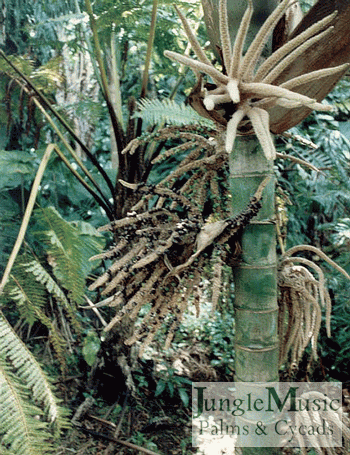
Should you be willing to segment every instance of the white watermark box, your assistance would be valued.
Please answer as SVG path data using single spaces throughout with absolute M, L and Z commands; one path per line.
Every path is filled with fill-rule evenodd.
M 235 447 L 342 447 L 342 384 L 337 382 L 325 383 L 252 383 L 234 382 L 230 383 L 210 382 L 198 382 L 192 384 L 192 445 L 198 447 L 213 439 L 231 441 Z

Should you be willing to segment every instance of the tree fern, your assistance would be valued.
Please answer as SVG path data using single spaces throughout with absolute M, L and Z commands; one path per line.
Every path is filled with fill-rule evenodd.
M 206 126 L 210 127 L 214 126 L 213 122 L 200 116 L 196 111 L 189 106 L 183 103 L 179 104 L 172 100 L 168 99 L 161 100 L 155 99 L 150 100 L 148 99 L 144 99 L 139 102 L 139 112 L 136 114 L 144 119 L 143 120 L 151 124 L 156 124 L 164 122 L 181 126 L 182 125 L 188 125 L 193 124 Z
M 2 313 L 0 311 L 0 400 L 1 404 L 0 419 L 0 444 L 18 455 L 40 455 L 50 453 L 54 450 L 51 442 L 54 436 L 59 434 L 60 430 L 69 426 L 65 413 L 60 406 L 52 391 L 47 377 L 41 367 L 25 345 L 16 334 Z

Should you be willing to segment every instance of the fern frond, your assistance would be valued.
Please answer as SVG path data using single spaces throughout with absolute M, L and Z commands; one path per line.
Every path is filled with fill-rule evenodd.
M 56 57 L 48 61 L 45 65 L 35 68 L 33 61 L 26 56 L 11 56 L 6 57 L 24 74 L 30 77 L 37 87 L 44 92 L 49 93 L 58 87 L 57 86 L 63 82 L 63 78 L 59 67 L 62 59 L 61 57 Z M 0 59 L 0 73 L 6 74 L 9 78 L 17 78 L 18 74 L 14 70 L 4 59 Z
M 58 85 L 63 84 L 64 80 L 60 66 L 62 62 L 62 57 L 55 57 L 47 62 L 46 64 L 41 66 L 33 71 L 31 75 L 31 79 L 38 89 L 45 93 L 49 93 L 56 89 Z
M 64 220 L 52 206 L 38 211 L 34 214 L 42 227 L 38 233 L 38 236 L 46 246 L 49 262 L 52 266 L 53 274 L 63 288 L 64 287 L 69 293 L 69 297 L 71 301 L 77 304 L 82 304 L 85 287 L 85 281 L 88 274 L 92 269 L 93 265 L 89 261 L 90 257 L 101 252 L 105 242 L 103 236 L 94 230 L 94 235 L 88 234 L 86 223 L 82 223 L 74 225 Z
M 139 108 L 139 112 L 135 115 L 142 118 L 145 121 L 151 124 L 159 124 L 165 122 L 169 124 L 180 125 L 178 126 L 195 124 L 210 127 L 214 126 L 213 122 L 200 116 L 195 110 L 183 103 L 179 104 L 172 100 L 168 99 L 161 100 L 155 99 L 143 99 L 138 104 Z
M 49 453 L 51 449 L 47 439 L 52 437 L 49 428 L 54 428 L 56 432 L 69 427 L 65 412 L 59 405 L 57 400 L 52 391 L 48 378 L 36 360 L 22 341 L 16 334 L 2 313 L 0 311 L 0 400 L 1 404 L 0 413 L 0 419 L 1 423 L 0 432 L 2 443 L 8 446 L 18 455 L 39 455 Z M 41 416 L 38 421 L 34 416 Z
M 51 276 L 45 269 L 37 260 L 34 260 L 27 263 L 28 264 L 23 264 L 25 271 L 34 275 L 36 281 L 40 283 L 45 286 L 50 295 L 52 295 L 60 301 L 67 310 L 70 306 L 69 302 L 63 291 Z
M 23 264 L 25 271 L 33 275 L 36 281 L 44 286 L 49 294 L 55 298 L 61 304 L 63 308 L 66 312 L 72 324 L 79 333 L 81 329 L 79 322 L 76 317 L 76 313 L 75 306 L 70 303 L 65 294 L 60 286 L 53 278 L 45 268 L 36 259 L 26 264 Z
M 76 316 L 75 306 L 69 302 L 63 291 L 55 281 L 39 262 L 35 259 L 29 262 L 27 257 L 20 256 L 16 264 L 5 289 L 6 291 L 6 297 L 16 302 L 16 306 L 22 316 L 30 326 L 36 321 L 40 321 L 48 330 L 50 339 L 57 357 L 61 365 L 62 371 L 66 370 L 66 361 L 64 349 L 66 343 L 58 328 L 46 314 L 47 303 L 50 295 L 57 303 L 61 305 L 69 317 L 70 321 L 79 334 L 81 328 Z
M 27 323 L 31 325 L 38 320 L 38 311 L 46 306 L 47 298 L 47 294 L 44 286 L 39 284 L 33 280 L 31 276 L 27 274 L 21 263 L 15 265 L 15 266 L 12 274 L 6 288 L 8 292 L 9 297 L 16 302 L 16 305 L 22 317 L 24 317 Z
M 30 403 L 28 390 L 21 384 L 19 380 L 11 371 L 11 369 L 0 356 L 0 386 L 1 414 L 1 426 L 2 440 L 3 444 L 7 445 L 19 455 L 35 455 L 47 453 L 52 453 L 53 449 L 48 442 L 50 435 L 46 428 L 44 423 L 36 418 L 42 414 L 40 409 Z

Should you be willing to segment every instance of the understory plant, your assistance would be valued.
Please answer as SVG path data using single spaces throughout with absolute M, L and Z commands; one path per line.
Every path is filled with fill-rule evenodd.
M 109 23 L 111 54 L 102 56 L 99 33 L 90 2 L 86 1 L 86 9 L 91 21 L 91 37 L 86 30 L 84 21 L 78 22 L 86 33 L 76 35 L 84 38 L 90 50 L 96 79 L 100 84 L 110 118 L 115 145 L 114 170 L 105 171 L 103 158 L 99 160 L 91 149 L 77 133 L 69 105 L 63 113 L 55 105 L 55 92 L 61 89 L 65 80 L 62 76 L 62 60 L 67 57 L 66 49 L 41 66 L 28 55 L 7 55 L 1 50 L 1 91 L 6 101 L 1 123 L 3 129 L 8 131 L 8 142 L 2 142 L 1 165 L 6 168 L 0 184 L 3 197 L 1 220 L 7 223 L 11 220 L 15 225 L 10 237 L 3 235 L 1 269 L 3 274 L 0 286 L 2 308 L 13 324 L 19 319 L 16 329 L 28 325 L 28 339 L 32 327 L 41 324 L 54 350 L 63 375 L 67 373 L 67 352 L 73 353 L 85 328 L 81 324 L 83 318 L 77 314 L 79 305 L 92 304 L 85 286 L 89 275 L 100 261 L 89 262 L 88 258 L 99 253 L 106 239 L 93 228 L 106 216 L 111 220 L 128 210 L 134 196 L 113 181 L 116 174 L 128 179 L 147 179 L 149 170 L 141 152 L 138 161 L 123 158 L 121 151 L 128 138 L 133 138 L 142 128 L 142 120 L 134 121 L 135 101 L 130 101 L 128 123 L 121 118 L 121 93 L 116 73 L 111 72 L 109 65 L 116 69 L 119 49 L 115 48 L 117 38 L 113 24 Z M 7 403 L 6 412 L 1 413 L 2 424 L 0 432 L 2 451 L 39 454 L 52 452 L 57 446 L 60 431 L 68 426 L 64 413 L 57 404 L 46 375 L 2 314 L 3 325 L 1 358 L 2 390 Z M 44 22 L 47 9 L 31 8 L 27 4 L 12 18 L 12 0 L 8 0 L 4 12 L 4 32 L 10 43 L 10 29 L 15 23 L 19 28 L 34 11 Z M 97 352 L 91 357 L 90 331 L 87 332 L 83 354 L 89 365 L 93 365 Z M 119 5 L 121 9 L 131 6 L 133 15 L 141 18 L 145 10 L 131 5 Z M 147 92 L 148 68 L 144 73 L 140 96 Z M 149 68 L 153 41 L 150 37 L 147 49 L 146 67 Z M 135 24 L 125 14 L 125 26 L 131 30 Z M 143 36 L 154 35 L 155 23 L 153 19 L 150 32 L 143 30 Z M 52 140 L 51 144 L 43 146 L 40 140 L 40 132 L 45 134 L 45 142 Z M 39 32 L 32 23 L 31 35 L 35 37 Z M 47 37 L 56 35 L 50 23 Z M 157 2 L 153 2 L 153 18 L 157 12 Z M 60 213 L 49 205 L 53 200 Z M 9 417 L 16 414 L 16 422 L 10 422 Z M 22 224 L 18 225 L 18 215 L 23 215 Z M 76 14 L 82 14 L 76 1 Z M 104 30 L 103 24 L 99 20 L 98 29 Z M 44 406 L 44 414 L 39 410 L 39 406 Z M 37 169 L 37 173 L 33 182 L 32 175 Z M 41 49 L 45 60 L 46 49 Z M 8 118 L 4 129 L 3 119 Z M 66 210 L 71 200 L 73 206 Z M 93 225 L 89 222 L 94 217 Z

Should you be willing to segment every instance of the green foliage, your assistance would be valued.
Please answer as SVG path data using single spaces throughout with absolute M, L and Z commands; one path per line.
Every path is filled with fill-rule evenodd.
M 26 320 L 29 325 L 31 325 L 39 318 L 42 313 L 42 311 L 46 304 L 46 291 L 44 282 L 42 283 L 37 283 L 33 276 L 28 275 L 27 266 L 35 264 L 41 266 L 33 261 L 30 264 L 22 263 L 25 258 L 19 257 L 7 286 L 8 296 L 14 301 L 21 314 Z
M 34 225 L 30 234 L 30 241 L 40 255 L 40 259 L 29 251 L 18 257 L 9 281 L 5 288 L 5 293 L 0 299 L 7 305 L 15 302 L 16 309 L 29 325 L 33 325 L 37 320 L 45 325 L 49 331 L 52 344 L 63 369 L 67 368 L 65 352 L 66 341 L 62 330 L 53 322 L 54 318 L 48 310 L 48 302 L 55 303 L 59 312 L 66 316 L 73 328 L 79 333 L 81 330 L 80 323 L 77 317 L 77 305 L 83 303 L 87 276 L 94 266 L 89 260 L 91 256 L 100 252 L 104 245 L 104 239 L 92 226 L 85 222 L 66 222 L 52 206 L 44 209 L 37 210 L 34 215 Z
M 350 200 L 349 167 L 348 162 L 350 143 L 338 130 L 339 122 L 331 115 L 318 114 L 310 118 L 299 127 L 292 129 L 295 133 L 313 142 L 319 147 L 315 150 L 307 148 L 295 141 L 288 141 L 287 146 L 284 144 L 280 146 L 281 151 L 286 146 L 289 154 L 302 157 L 323 171 L 319 173 L 307 170 L 300 166 L 284 162 L 278 164 L 278 181 L 292 203 L 288 208 L 289 225 L 288 229 L 287 246 L 306 243 L 321 244 L 315 237 L 320 235 L 320 230 L 325 223 L 336 221 L 340 217 L 349 212 Z
M 53 297 L 59 295 L 61 302 L 64 296 L 63 292 L 59 287 L 43 268 L 41 264 L 36 260 L 25 262 L 29 258 L 19 256 L 10 278 L 5 288 L 5 293 L 0 299 L 8 306 L 11 302 L 15 303 L 16 309 L 29 325 L 32 326 L 34 322 L 39 321 L 45 325 L 50 333 L 50 338 L 62 368 L 65 368 L 65 356 L 64 352 L 65 342 L 60 332 L 54 324 L 50 317 L 46 316 L 46 308 L 49 296 Z M 68 313 L 71 317 L 74 325 L 77 326 L 76 318 L 69 305 L 67 305 Z M 52 291 L 48 292 L 47 286 Z
M 64 411 L 60 407 L 52 391 L 52 387 L 41 367 L 22 341 L 18 337 L 1 312 L 0 315 L 0 390 L 1 412 L 0 445 L 20 455 L 40 455 L 54 452 L 52 442 L 55 433 L 57 437 L 61 430 L 68 427 L 68 422 Z
M 63 80 L 60 69 L 62 62 L 61 57 L 55 57 L 51 59 L 42 66 L 37 67 L 31 59 L 26 55 L 22 56 L 10 56 L 8 57 L 11 63 L 17 67 L 23 74 L 29 77 L 38 89 L 46 93 L 51 93 L 57 89 L 58 84 L 62 84 Z M 10 80 L 18 77 L 18 73 L 2 58 L 0 60 L 0 73 L 4 76 L 6 75 Z
M 36 170 L 36 155 L 30 151 L 16 150 L 10 151 L 0 150 L 0 169 L 4 171 L 0 173 L 0 223 L 3 228 L 0 232 L 0 238 L 4 235 L 4 242 L 0 242 L 0 248 L 2 248 L 6 241 L 6 234 L 11 236 L 10 230 L 5 230 L 5 225 L 12 226 L 12 231 L 14 225 L 18 224 L 18 218 L 20 210 L 25 203 L 24 199 L 27 187 L 31 184 L 33 175 Z M 3 265 L 1 260 L 1 265 Z
M 189 399 L 188 386 L 187 388 L 184 386 L 192 385 L 192 381 L 186 378 L 182 377 L 177 374 L 175 369 L 171 367 L 165 362 L 160 366 L 158 376 L 160 377 L 157 382 L 155 393 L 155 398 L 163 394 L 167 394 L 171 397 L 173 397 L 176 391 L 185 407 L 189 406 Z
M 155 99 L 152 100 L 144 99 L 139 102 L 139 110 L 135 116 L 140 117 L 145 121 L 151 125 L 164 123 L 174 124 L 179 126 L 192 124 L 210 127 L 215 127 L 213 122 L 202 117 L 193 109 L 189 105 L 179 104 L 172 100 L 168 99 L 159 100 Z
M 349 93 L 350 85 L 350 80 L 347 78 L 343 78 L 337 85 L 336 89 L 331 93 L 330 98 L 334 106 L 338 109 L 338 113 L 337 117 L 340 122 L 340 129 L 342 129 L 343 124 L 348 124 L 348 118 L 346 114 L 350 114 L 350 91 Z M 349 138 L 349 137 L 345 134 Z
M 35 158 L 32 153 L 25 151 L 8 151 L 0 150 L 0 169 L 6 169 L 6 172 L 1 173 L 0 178 L 0 191 L 2 192 L 6 189 L 15 188 L 21 185 L 26 177 L 32 176 L 35 169 L 33 162 Z
M 199 318 L 189 312 L 184 319 L 174 340 L 174 345 L 180 347 L 190 344 L 198 343 L 209 348 L 208 352 L 208 356 L 210 360 L 210 364 L 219 372 L 225 376 L 230 377 L 234 370 L 234 318 L 231 311 L 227 309 L 221 312 L 216 312 L 214 316 L 211 314 L 210 305 L 203 305 Z
M 12 63 L 24 74 L 28 76 L 31 74 L 34 69 L 34 65 L 33 61 L 26 56 L 10 56 L 9 58 Z M 5 60 L 1 58 L 0 61 L 0 71 L 4 76 L 4 74 L 11 78 L 17 77 L 18 75 L 14 70 Z
M 0 270 L 3 271 L 6 264 L 6 260 L 16 240 L 17 235 L 19 228 L 19 220 L 21 215 L 19 206 L 15 204 L 12 198 L 7 194 L 0 191 L 0 261 Z
M 141 447 L 154 451 L 158 450 L 158 448 L 156 444 L 152 441 L 152 437 L 146 437 L 143 433 L 139 432 L 137 432 L 132 436 L 131 441 L 132 442 L 138 446 Z
M 153 5 L 153 0 L 144 0 L 140 2 L 128 1 L 122 1 L 104 0 L 94 5 L 94 12 L 97 17 L 97 24 L 102 38 L 107 44 L 110 38 L 109 34 L 113 25 L 121 44 L 127 40 L 142 42 L 147 42 L 151 18 L 151 13 Z M 160 2 L 157 16 L 157 38 L 155 41 L 155 49 L 160 56 L 165 49 L 174 48 L 178 48 L 178 25 L 179 21 L 171 0 L 168 0 Z M 187 13 L 198 16 L 199 6 L 197 2 L 190 2 L 182 0 L 177 2 L 177 6 Z
M 100 252 L 104 245 L 104 240 L 87 221 L 100 225 L 104 223 L 104 212 L 96 205 L 56 158 L 52 158 L 42 183 L 38 204 L 27 233 L 25 246 L 15 265 L 1 301 L 10 318 L 22 318 L 31 325 L 41 322 L 47 327 L 51 342 L 62 364 L 65 356 L 67 343 L 63 328 L 66 323 L 78 329 L 77 306 L 83 302 L 86 279 L 96 264 L 88 261 L 90 257 Z M 0 119 L 0 127 L 6 138 L 0 146 L 16 152 L 4 152 L 0 168 L 11 170 L 1 174 L 0 183 L 1 196 L 0 205 L 0 219 L 6 221 L 0 234 L 9 239 L 8 245 L 1 244 L 1 257 L 6 258 L 15 240 L 10 238 L 9 233 L 16 233 L 16 229 L 8 221 L 20 218 L 25 207 L 27 196 L 38 162 L 34 148 L 44 149 L 47 141 L 57 141 L 56 136 L 45 127 L 41 139 L 42 116 L 27 110 L 30 101 L 12 81 L 14 74 L 2 60 L 3 77 L 0 86 L 0 95 L 8 101 Z M 31 60 L 27 56 L 11 57 L 19 68 L 33 80 L 37 87 L 51 94 L 62 80 L 59 54 L 63 45 L 67 44 L 73 53 L 90 43 L 82 42 L 89 34 L 86 17 L 75 10 L 79 2 L 39 2 L 29 3 L 25 0 L 21 5 L 21 15 L 25 10 L 28 16 L 21 16 L 21 27 L 25 22 L 27 49 L 31 43 Z M 125 99 L 131 94 L 139 95 L 140 73 L 134 70 L 143 64 L 150 23 L 151 0 L 139 2 L 105 2 L 95 4 L 100 38 L 104 46 L 104 58 L 108 61 L 111 39 L 115 33 L 118 63 Z M 179 51 L 185 44 L 178 39 L 178 19 L 171 2 L 165 1 L 159 10 L 156 41 L 150 86 L 162 80 L 162 91 L 168 90 L 169 62 L 162 56 L 165 46 Z M 22 412 L 23 418 L 29 420 L 31 427 L 27 440 L 32 442 L 33 448 L 28 444 L 22 453 L 40 455 L 46 450 L 50 452 L 50 432 L 45 433 L 41 427 L 45 414 L 38 420 L 34 417 L 41 414 L 39 410 L 28 407 L 32 400 L 41 406 L 43 401 L 36 398 L 29 385 L 15 411 Z M 87 328 L 82 354 L 89 365 L 93 364 L 99 345 L 97 336 Z M 94 149 L 100 156 L 106 169 L 109 165 L 107 130 L 101 140 L 101 146 Z M 59 106 L 65 112 L 91 112 L 92 105 L 83 100 L 78 106 Z M 2 450 L 22 454 L 15 441 L 13 447 L 3 445 Z M 182 400 L 189 401 L 180 383 L 174 381 Z M 192 13 L 198 8 L 186 2 L 179 2 Z M 57 32 L 60 27 L 66 37 L 60 43 Z M 93 176 L 100 184 L 101 176 L 93 169 Z M 18 0 L 6 0 L 6 6 L 13 6 Z M 7 365 L 0 364 L 0 375 L 5 373 Z M 105 116 L 102 121 L 107 124 L 105 109 L 96 113 Z M 172 69 L 172 83 L 177 76 L 177 68 Z M 9 372 L 18 375 L 17 371 L 9 365 Z M 88 327 L 90 322 L 87 316 L 84 321 Z M 10 133 L 7 137 L 4 130 L 8 127 Z M 116 172 L 109 172 L 114 179 Z M 86 163 L 90 171 L 93 165 Z M 8 429 L 5 420 L 4 433 Z M 11 379 L 16 388 L 15 377 Z M 48 443 L 42 448 L 44 439 Z M 27 428 L 23 419 L 22 427 Z M 4 418 L 1 411 L 0 420 Z
M 30 152 L 22 151 L 8 151 L 0 150 L 0 169 L 4 171 L 0 173 L 0 223 L 1 227 L 0 232 L 0 269 L 4 268 L 6 263 L 6 259 L 15 241 L 19 226 L 19 222 L 22 215 L 22 208 L 25 203 L 26 192 L 36 168 L 35 163 L 36 156 Z
M 32 82 L 35 84 L 36 88 L 40 90 L 44 93 L 50 93 L 54 92 L 57 88 L 57 86 L 63 84 L 64 80 L 60 67 L 62 64 L 62 58 L 59 56 L 53 58 L 32 72 L 31 77 Z
M 50 312 L 48 302 L 56 303 L 58 309 L 64 312 L 75 329 L 80 331 L 80 325 L 76 313 L 76 305 L 82 301 L 85 288 L 85 281 L 93 266 L 88 260 L 92 255 L 101 251 L 104 245 L 104 238 L 90 225 L 83 221 L 67 222 L 52 207 L 37 210 L 29 236 L 32 245 L 41 244 L 35 248 L 41 257 L 37 258 L 30 250 L 18 257 L 1 301 L 4 309 L 9 309 L 11 302 L 15 304 L 18 312 L 31 325 L 36 321 L 43 323 L 50 333 L 50 341 L 64 370 L 66 359 L 66 340 L 55 320 L 55 315 Z M 21 340 L 17 336 L 1 312 L 0 317 L 0 398 L 2 403 L 0 436 L 2 446 L 19 454 L 34 455 L 50 453 L 54 451 L 54 437 L 63 428 L 67 427 L 66 419 L 54 396 L 47 378 L 40 366 Z
M 32 11 L 32 2 L 25 0 L 4 0 L 2 3 L 2 12 L 1 16 L 2 28 L 2 40 L 1 44 L 6 46 L 13 53 L 21 53 L 25 51 L 29 38 L 27 24 L 28 17 Z
M 333 227 L 334 232 L 332 236 L 332 240 L 334 243 L 334 245 L 340 248 L 344 248 L 346 252 L 350 252 L 350 218 L 346 218 L 342 219 L 339 219 L 338 221 Z
M 50 207 L 37 211 L 35 215 L 35 220 L 38 225 L 37 230 L 35 234 L 38 240 L 44 245 L 48 260 L 52 267 L 52 271 L 55 277 L 68 292 L 69 299 L 76 304 L 81 304 L 83 301 L 83 296 L 85 288 L 85 281 L 88 274 L 92 269 L 93 265 L 89 260 L 90 257 L 102 251 L 104 244 L 104 238 L 86 222 L 80 221 L 75 223 L 65 221 L 53 207 Z
M 45 268 L 36 259 L 26 264 L 22 264 L 23 267 L 26 274 L 30 273 L 35 277 L 35 281 L 44 286 L 46 290 L 49 294 L 57 299 L 61 303 L 64 308 L 68 310 L 70 306 L 70 304 L 65 294 L 62 290 L 57 283 Z
M 300 0 L 300 4 L 303 11 L 303 12 L 307 12 L 316 2 L 318 0 Z
M 96 265 L 88 261 L 89 257 L 100 252 L 105 241 L 86 220 L 97 226 L 105 223 L 104 214 L 57 159 L 52 159 L 42 185 L 39 204 L 27 236 L 25 252 L 19 257 L 1 302 L 12 318 L 18 314 L 31 324 L 40 320 L 48 329 L 57 355 L 62 358 L 65 352 L 65 339 L 57 324 L 57 314 L 63 312 L 71 325 L 77 325 L 77 306 L 83 302 L 86 279 Z M 313 173 L 287 161 L 276 161 L 276 169 L 281 187 L 292 203 L 288 208 L 288 246 L 298 243 L 312 243 L 326 248 L 335 259 L 349 270 L 349 255 L 348 232 L 350 224 L 349 151 L 350 129 L 348 119 L 350 111 L 349 82 L 344 81 L 331 97 L 339 109 L 338 115 L 315 114 L 293 131 L 318 144 L 318 150 L 307 149 L 295 141 L 280 142 L 280 149 L 304 158 L 323 169 L 323 174 Z M 63 45 L 70 46 L 73 61 L 79 50 L 86 47 L 89 30 L 85 13 L 77 13 L 76 4 L 67 0 L 50 2 L 30 2 L 26 0 L 5 0 L 7 14 L 5 20 L 7 39 L 11 41 L 10 52 L 27 50 L 31 42 L 31 59 L 25 56 L 12 57 L 17 66 L 47 93 L 53 93 L 60 78 L 60 53 Z M 0 83 L 0 94 L 8 104 L 0 113 L 1 149 L 9 143 L 19 150 L 0 152 L 0 229 L 1 261 L 6 258 L 15 240 L 16 232 L 37 163 L 37 154 L 31 150 L 34 135 L 27 136 L 27 123 L 26 99 L 22 100 L 19 88 L 7 85 L 14 74 L 1 60 L 0 71 L 7 74 Z M 133 1 L 103 0 L 93 5 L 106 63 L 110 57 L 111 39 L 115 39 L 118 69 L 124 102 L 131 95 L 139 96 L 141 73 L 149 31 L 152 0 Z M 50 445 L 42 446 L 50 439 L 50 429 L 44 422 L 52 420 L 49 385 L 44 397 L 35 394 L 33 380 L 20 375 L 28 370 L 38 384 L 38 388 L 44 389 L 39 366 L 29 352 L 20 356 L 25 360 L 21 368 L 17 368 L 8 353 L 10 349 L 9 335 L 0 338 L 0 377 L 8 390 L 12 390 L 16 401 L 12 401 L 14 415 L 21 414 L 19 437 L 11 433 L 8 420 L 1 424 L 0 433 L 10 433 L 10 446 L 0 446 L 0 452 L 40 454 Z M 192 314 L 185 318 L 175 339 L 175 346 L 182 347 L 197 343 L 208 347 L 211 365 L 226 377 L 232 377 L 234 350 L 234 320 L 229 311 L 213 317 L 206 311 L 198 321 Z M 148 89 L 150 94 L 162 99 L 170 93 L 178 78 L 178 70 L 162 56 L 165 48 L 181 52 L 186 46 L 171 0 L 159 2 L 155 45 Z M 335 301 L 332 326 L 334 346 L 322 338 L 322 357 L 329 360 L 335 371 L 348 371 L 348 355 L 346 348 L 350 342 L 348 327 L 350 319 L 348 304 L 349 286 L 334 275 L 328 274 Z M 188 106 L 181 104 L 193 81 L 191 74 L 184 76 L 175 101 L 144 100 L 140 105 L 139 117 L 149 124 L 171 123 L 176 124 L 209 123 Z M 65 112 L 85 113 L 90 118 L 98 118 L 93 150 L 115 182 L 115 172 L 110 171 L 109 121 L 104 105 L 82 100 L 75 106 L 58 106 Z M 157 383 L 156 396 L 175 396 L 188 406 L 188 379 L 179 377 L 172 368 L 166 366 Z M 99 339 L 95 332 L 87 330 L 82 353 L 89 366 L 93 365 L 99 348 Z M 198 15 L 198 2 L 178 1 L 179 5 L 190 21 Z M 160 163 L 150 177 L 159 182 L 161 173 L 168 173 L 177 165 L 175 160 Z M 12 123 L 22 128 L 13 132 L 12 137 L 6 135 L 9 113 Z M 106 184 L 88 162 L 88 169 L 104 190 Z M 38 149 L 50 138 L 57 139 L 45 128 Z M 140 388 L 148 386 L 147 381 L 141 372 L 136 377 Z M 301 4 L 306 11 L 316 0 L 302 0 Z M 199 42 L 204 43 L 206 39 L 202 26 L 198 32 Z M 63 29 L 66 37 L 59 42 L 57 32 Z M 141 445 L 146 441 L 136 434 L 134 442 Z M 18 344 L 25 350 L 25 344 L 14 339 L 12 345 Z M 5 323 L 0 318 L 0 332 L 4 332 Z M 28 446 L 23 450 L 19 445 L 28 440 Z M 123 107 L 125 120 L 128 115 L 125 103 Z M 83 323 L 90 326 L 87 316 Z M 46 411 L 41 415 L 42 402 Z
M 100 339 L 94 330 L 89 330 L 84 339 L 83 348 L 82 350 L 83 356 L 88 365 L 91 367 L 93 366 L 97 358 L 97 355 L 100 349 L 101 343 Z
M 31 81 L 35 84 L 36 88 L 44 93 L 48 96 L 52 94 L 63 81 L 60 67 L 61 61 L 60 57 L 54 57 L 44 65 L 38 67 L 32 59 L 27 56 L 14 56 L 10 55 L 6 57 L 9 62 L 17 68 L 18 73 L 5 59 L 2 55 L 0 59 L 0 73 L 1 77 L 0 88 L 0 96 L 4 101 L 0 107 L 0 129 L 5 130 L 7 134 L 0 143 L 0 148 L 6 148 L 10 150 L 25 148 L 28 144 L 28 148 L 37 143 L 42 125 L 42 117 L 32 99 L 33 94 L 26 83 L 20 78 L 18 72 Z

